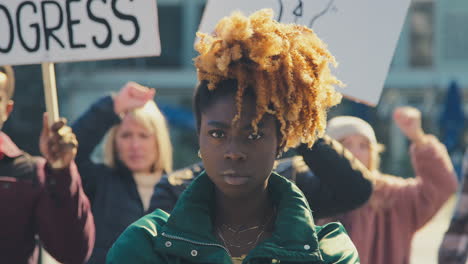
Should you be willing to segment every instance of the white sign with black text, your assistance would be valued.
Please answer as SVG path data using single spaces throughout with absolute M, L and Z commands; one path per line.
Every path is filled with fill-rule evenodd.
M 339 90 L 349 97 L 373 105 L 378 103 L 404 21 L 411 0 L 397 0 L 393 1 L 383 0 L 257 0 L 208 0 L 199 30 L 206 33 L 213 32 L 215 25 L 221 18 L 230 14 L 235 10 L 239 10 L 248 15 L 262 8 L 270 8 L 274 10 L 276 19 L 284 23 L 295 23 L 305 25 L 313 29 L 322 40 L 328 45 L 329 49 L 339 63 L 339 67 L 333 71 L 339 79 L 345 83 L 346 87 Z
M 124 0 L 6 0 L 0 2 L 0 64 L 4 65 L 33 64 L 45 62 L 56 62 L 94 60 L 151 56 L 158 56 L 161 52 L 158 23 L 156 0 L 142 0 L 136 1 Z

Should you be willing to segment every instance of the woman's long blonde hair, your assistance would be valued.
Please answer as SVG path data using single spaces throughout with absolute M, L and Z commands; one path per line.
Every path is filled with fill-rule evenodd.
M 157 153 L 155 162 L 152 170 L 163 170 L 166 174 L 172 171 L 173 160 L 172 153 L 172 145 L 170 139 L 167 123 L 167 121 L 154 101 L 149 101 L 142 107 L 134 110 L 126 114 L 131 116 L 136 121 L 150 131 L 151 134 L 155 136 L 157 146 L 155 150 Z M 119 125 L 116 125 L 111 128 L 107 135 L 104 145 L 104 161 L 106 165 L 114 168 L 118 159 L 117 149 L 116 148 L 116 136 Z

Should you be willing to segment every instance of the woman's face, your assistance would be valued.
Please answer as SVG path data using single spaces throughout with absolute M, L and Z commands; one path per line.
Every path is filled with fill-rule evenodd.
M 278 139 L 275 118 L 270 115 L 265 115 L 258 125 L 258 132 L 254 133 L 251 123 L 255 116 L 255 100 L 249 96 L 243 97 L 242 111 L 240 120 L 233 125 L 232 121 L 237 112 L 234 96 L 222 96 L 202 113 L 199 139 L 201 156 L 207 173 L 218 189 L 225 195 L 231 197 L 245 197 L 266 189 L 268 179 L 272 169 L 278 147 Z
M 343 146 L 351 152 L 352 152 L 354 156 L 360 160 L 367 168 L 370 168 L 371 156 L 370 148 L 370 144 L 369 140 L 365 137 L 361 135 L 357 134 L 347 136 L 341 140 L 340 141 Z
M 132 172 L 147 173 L 151 172 L 157 157 L 156 149 L 157 149 L 156 137 L 146 128 L 138 122 L 131 116 L 127 115 L 122 121 L 116 132 L 116 139 L 115 137 L 116 148 L 119 158 Z

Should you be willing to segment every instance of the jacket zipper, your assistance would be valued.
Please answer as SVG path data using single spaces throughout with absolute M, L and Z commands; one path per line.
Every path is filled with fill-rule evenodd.
M 232 257 L 227 248 L 219 244 L 211 243 L 207 243 L 195 241 L 185 238 L 178 236 L 170 235 L 163 232 L 161 235 L 164 237 L 177 240 L 183 241 L 197 245 L 206 246 L 213 246 L 218 247 L 224 249 L 229 256 L 229 257 L 233 258 Z

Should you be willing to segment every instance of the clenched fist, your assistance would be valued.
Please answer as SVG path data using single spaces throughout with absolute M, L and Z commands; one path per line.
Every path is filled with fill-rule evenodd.
M 40 138 L 40 151 L 42 155 L 53 169 L 60 169 L 68 167 L 75 157 L 77 152 L 78 144 L 76 137 L 71 128 L 66 125 L 66 121 L 63 117 L 58 121 L 54 123 L 49 128 L 47 112 L 43 116 L 43 127 Z
M 422 128 L 421 119 L 421 113 L 417 108 L 411 107 L 406 106 L 404 107 L 399 107 L 394 110 L 393 117 L 395 122 L 403 133 L 413 142 L 417 144 L 424 140 L 424 136 L 425 136 L 424 132 Z
M 149 100 L 152 100 L 155 94 L 155 89 L 146 87 L 134 82 L 129 82 L 124 86 L 114 98 L 114 111 L 117 115 L 121 115 L 140 107 L 144 106 Z

